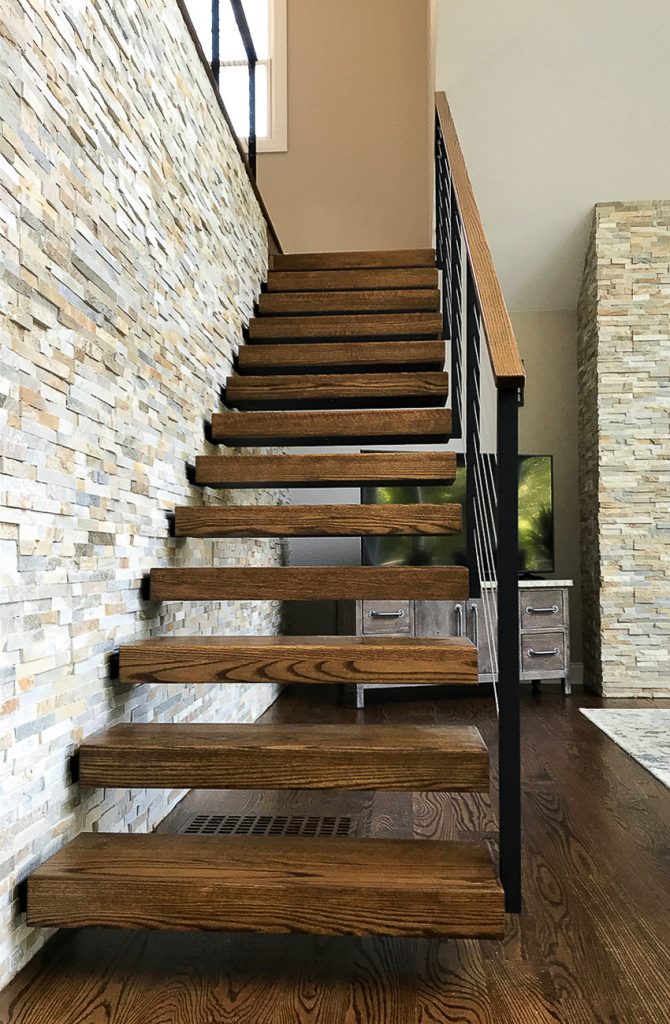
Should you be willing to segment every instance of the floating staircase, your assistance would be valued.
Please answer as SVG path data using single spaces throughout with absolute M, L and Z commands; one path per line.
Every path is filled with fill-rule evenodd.
M 33 926 L 210 929 L 327 934 L 500 937 L 504 929 L 504 895 L 489 853 L 484 843 L 333 838 L 83 834 L 42 865 L 28 881 L 28 920 Z M 213 442 L 233 447 L 442 443 L 449 439 L 448 382 L 433 250 L 277 255 L 225 392 L 226 412 L 214 414 L 207 434 Z M 86 740 L 79 749 L 80 784 L 94 787 L 451 790 L 481 791 L 488 787 L 488 752 L 473 727 L 163 724 L 120 725 Z M 382 637 L 198 637 L 149 639 L 120 649 L 119 670 L 122 684 L 267 683 L 346 684 L 375 681 L 390 684 L 477 683 L 476 648 L 467 639 Z M 371 599 L 466 599 L 469 573 L 460 567 L 241 567 L 153 569 L 148 594 L 155 601 Z M 181 537 L 449 535 L 461 529 L 460 507 L 428 504 L 375 507 L 343 505 L 180 507 L 175 510 L 174 533 Z M 442 484 L 455 478 L 455 457 L 451 453 L 404 451 L 356 454 L 224 454 L 196 458 L 193 478 L 198 485 L 227 489 L 402 484 Z

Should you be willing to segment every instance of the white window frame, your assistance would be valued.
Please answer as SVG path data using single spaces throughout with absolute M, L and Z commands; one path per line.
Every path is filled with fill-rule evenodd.
M 267 136 L 257 137 L 257 152 L 285 152 L 288 148 L 287 87 L 287 0 L 269 0 L 269 59 L 257 61 L 257 67 L 263 65 L 267 66 L 268 88 L 268 118 L 269 132 Z M 221 61 L 221 68 L 232 66 L 246 66 L 246 61 Z

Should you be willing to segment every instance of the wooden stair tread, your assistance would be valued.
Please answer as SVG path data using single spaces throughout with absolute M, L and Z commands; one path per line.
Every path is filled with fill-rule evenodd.
M 343 684 L 379 682 L 390 685 L 459 684 L 477 684 L 477 648 L 466 638 L 445 637 L 418 638 L 395 636 L 341 636 L 290 636 L 158 637 L 121 646 L 119 654 L 119 679 L 126 684 L 156 683 L 165 684 L 209 683 L 260 683 Z
M 332 402 L 342 407 L 353 403 L 365 407 L 381 403 L 396 405 L 426 403 L 443 406 L 448 396 L 448 373 L 439 371 L 422 372 L 315 374 L 264 376 L 234 376 L 227 378 L 225 389 L 225 403 L 240 409 L 255 408 L 287 408 L 291 406 L 313 407 Z
M 402 336 L 419 336 L 439 338 L 443 329 L 442 315 L 437 312 L 411 312 L 407 313 L 348 314 L 315 316 L 311 315 L 272 317 L 258 317 L 251 320 L 248 329 L 249 341 L 279 339 L 364 337 L 375 336 L 383 337 Z
M 341 838 L 289 838 L 117 833 L 112 835 L 85 833 L 70 842 L 31 875 L 28 885 L 28 924 L 67 927 L 106 926 L 184 930 L 215 929 L 280 933 L 437 935 L 502 937 L 504 930 L 503 893 L 485 844 L 456 842 Z
M 436 267 L 405 268 L 401 268 L 305 271 L 285 271 L 277 270 L 268 272 L 267 291 L 272 292 L 343 290 L 397 289 L 418 288 L 438 288 L 438 271 Z
M 374 486 L 424 483 L 440 484 L 452 482 L 456 474 L 456 455 L 450 452 L 391 452 L 387 453 L 304 454 L 200 456 L 196 458 L 195 480 L 200 485 L 223 487 L 309 486 Z
M 424 311 L 438 312 L 440 305 L 440 294 L 438 288 L 432 289 L 408 289 L 336 290 L 296 292 L 267 292 L 261 295 L 258 305 L 258 314 L 262 316 L 271 315 L 327 314 L 359 312 Z
M 304 537 L 406 535 L 434 536 L 460 533 L 462 526 L 462 510 L 459 504 L 425 504 L 349 505 L 303 505 L 263 506 L 251 505 L 227 506 L 180 506 L 175 509 L 175 535 L 198 537 L 260 537 L 289 536 Z
M 285 789 L 390 789 L 410 791 L 483 791 L 488 789 L 488 753 L 477 728 L 410 725 L 324 725 L 314 724 L 284 725 L 262 724 L 167 724 L 143 723 L 120 725 L 91 737 L 79 746 L 79 785 L 102 787 L 134 788 Z
M 160 601 L 289 600 L 462 600 L 468 597 L 468 570 L 460 566 L 438 567 L 412 566 L 406 567 L 348 566 L 272 567 L 230 567 L 155 568 L 150 571 L 150 599 Z
M 446 409 L 395 409 L 382 410 L 263 412 L 217 413 L 212 416 L 211 429 L 212 441 L 233 446 L 273 444 L 286 445 L 330 444 L 411 443 L 445 442 L 450 438 L 452 424 L 451 411 Z
M 407 249 L 403 250 L 367 250 L 344 252 L 273 254 L 269 257 L 271 270 L 291 271 L 300 270 L 324 270 L 366 268 L 386 268 L 435 267 L 436 259 L 435 249 Z
M 255 373 L 340 372 L 349 367 L 357 370 L 425 368 L 441 369 L 445 361 L 445 345 L 443 341 L 406 339 L 402 341 L 366 342 L 340 342 L 297 344 L 244 345 L 240 349 L 235 363 L 239 373 Z

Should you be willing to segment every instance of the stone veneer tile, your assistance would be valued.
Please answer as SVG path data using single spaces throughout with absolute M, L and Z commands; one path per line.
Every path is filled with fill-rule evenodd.
M 579 308 L 580 454 L 581 522 L 583 557 L 584 639 L 585 677 L 607 696 L 667 696 L 670 692 L 670 395 L 670 201 L 598 204 L 587 258 Z
M 270 633 L 278 631 L 280 607 L 272 603 L 158 604 L 141 600 L 139 582 L 152 566 L 276 564 L 283 558 L 280 544 L 265 540 L 204 542 L 169 539 L 166 514 L 177 503 L 230 502 L 232 493 L 199 490 L 186 483 L 185 464 L 206 449 L 202 422 L 215 406 L 266 270 L 266 226 L 236 149 L 174 0 L 80 3 L 10 0 L 2 5 L 0 105 L 0 608 L 3 641 L 0 651 L 0 827 L 4 841 L 0 873 L 0 985 L 38 949 L 46 935 L 28 929 L 15 901 L 16 885 L 63 842 L 83 829 L 142 830 L 152 829 L 181 795 L 176 792 L 79 791 L 69 782 L 67 758 L 83 737 L 119 721 L 254 720 L 276 695 L 276 686 L 121 687 L 109 678 L 109 656 L 120 643 L 158 634 Z M 282 495 L 259 491 L 233 498 L 252 503 L 282 501 Z

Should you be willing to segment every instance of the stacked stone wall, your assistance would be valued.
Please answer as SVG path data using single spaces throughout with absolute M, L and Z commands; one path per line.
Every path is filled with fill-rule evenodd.
M 588 253 L 579 310 L 580 447 L 585 679 L 607 696 L 667 696 L 670 692 L 670 201 L 600 204 L 596 208 L 592 240 Z
M 65 841 L 82 830 L 150 830 L 177 801 L 178 792 L 79 791 L 69 777 L 68 758 L 83 738 L 115 722 L 253 720 L 276 696 L 275 686 L 119 686 L 110 670 L 110 657 L 119 644 L 161 634 L 277 632 L 280 608 L 272 603 L 158 604 L 141 599 L 140 580 L 154 566 L 278 564 L 283 554 L 277 542 L 170 540 L 167 514 L 178 504 L 227 501 L 274 502 L 283 496 L 267 492 L 203 492 L 187 483 L 186 464 L 206 450 L 202 422 L 218 406 L 219 394 L 267 267 L 266 224 L 175 0 L 0 0 L 0 346 L 0 751 L 3 763 L 0 784 L 0 985 L 37 949 L 46 935 L 28 929 L 16 899 L 17 884 Z

